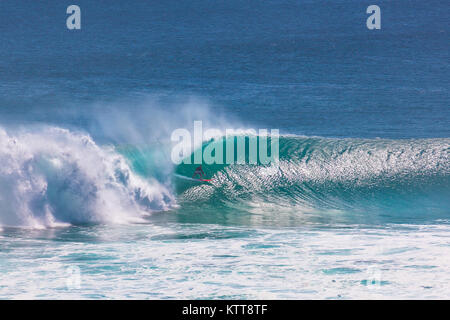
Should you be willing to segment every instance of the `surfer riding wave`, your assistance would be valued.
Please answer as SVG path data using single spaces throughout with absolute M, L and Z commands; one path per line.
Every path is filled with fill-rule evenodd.
M 198 166 L 195 170 L 195 171 L 192 177 L 192 178 L 196 177 L 198 175 L 200 180 L 201 179 L 202 179 L 205 174 L 202 168 L 202 165 Z

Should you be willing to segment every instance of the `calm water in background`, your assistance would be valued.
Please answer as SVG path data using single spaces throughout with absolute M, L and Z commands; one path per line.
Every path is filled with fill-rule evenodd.
M 360 1 L 141 1 L 137 3 L 105 1 L 78 1 L 82 16 L 82 30 L 69 32 L 65 25 L 67 1 L 1 1 L 0 6 L 0 298 L 437 298 L 449 298 L 450 167 L 449 48 L 448 3 L 443 1 L 381 1 L 382 29 L 373 31 L 366 29 L 367 4 Z M 176 168 L 166 159 L 171 131 L 178 127 L 191 128 L 193 120 L 203 120 L 207 127 L 279 128 L 282 134 L 279 171 L 269 173 L 262 168 L 229 166 L 218 171 L 209 170 L 216 180 L 208 185 L 182 184 L 171 177 Z M 110 146 L 127 146 L 126 150 L 110 150 Z

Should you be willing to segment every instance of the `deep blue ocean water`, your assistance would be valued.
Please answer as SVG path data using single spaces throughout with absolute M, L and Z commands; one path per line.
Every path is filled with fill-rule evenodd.
M 0 1 L 0 298 L 449 298 L 450 210 L 449 4 L 445 1 L 380 1 L 372 3 L 353 0 L 333 1 L 97 1 L 23 1 Z M 190 175 L 189 168 L 170 163 L 171 134 L 175 128 L 192 128 L 194 120 L 201 120 L 206 128 L 264 128 L 280 130 L 280 167 L 250 166 L 204 166 L 213 182 L 201 184 L 174 179 L 174 172 Z M 73 3 L 81 7 L 81 30 L 66 29 L 66 8 Z M 366 29 L 366 8 L 373 3 L 381 7 L 381 30 Z

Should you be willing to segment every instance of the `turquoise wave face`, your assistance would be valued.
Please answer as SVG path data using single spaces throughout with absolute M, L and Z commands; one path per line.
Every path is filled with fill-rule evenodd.
M 450 166 L 449 161 L 450 139 L 419 139 L 397 140 L 369 139 L 337 139 L 313 137 L 283 136 L 279 140 L 279 161 L 276 165 L 248 164 L 203 164 L 203 169 L 212 182 L 202 183 L 179 179 L 175 175 L 191 177 L 197 165 L 183 163 L 173 168 L 172 182 L 180 208 L 176 216 L 180 221 L 192 222 L 245 224 L 251 223 L 292 225 L 310 223 L 359 223 L 366 224 L 390 222 L 411 223 L 450 218 Z M 129 152 L 127 157 L 132 160 L 134 169 L 144 175 L 152 176 L 160 171 L 161 154 L 149 150 Z M 204 143 L 202 149 L 221 144 L 225 147 L 228 140 L 220 139 Z M 247 143 L 253 138 L 245 137 Z

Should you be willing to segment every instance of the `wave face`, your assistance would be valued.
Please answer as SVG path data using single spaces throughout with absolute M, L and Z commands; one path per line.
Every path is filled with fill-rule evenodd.
M 244 165 L 220 165 L 204 166 L 208 175 L 213 177 L 212 183 L 179 187 L 180 203 L 186 207 L 192 207 L 193 211 L 203 206 L 209 207 L 208 216 L 216 208 L 245 211 L 262 220 L 267 219 L 273 224 L 274 217 L 286 215 L 286 219 L 319 222 L 347 222 L 368 223 L 385 221 L 414 222 L 420 219 L 446 219 L 450 217 L 450 164 L 449 159 L 450 139 L 387 140 L 379 139 L 341 139 L 282 136 L 280 140 L 280 160 L 278 166 Z M 193 171 L 193 165 L 181 164 L 177 169 L 177 173 L 188 175 Z
M 53 127 L 33 131 L 10 133 L 0 127 L 0 226 L 17 226 L 38 228 L 63 224 L 106 223 L 117 223 L 141 221 L 143 217 L 156 210 L 167 210 L 173 205 L 174 199 L 168 188 L 153 178 L 143 179 L 131 170 L 126 159 L 112 148 L 98 146 L 89 135 Z

